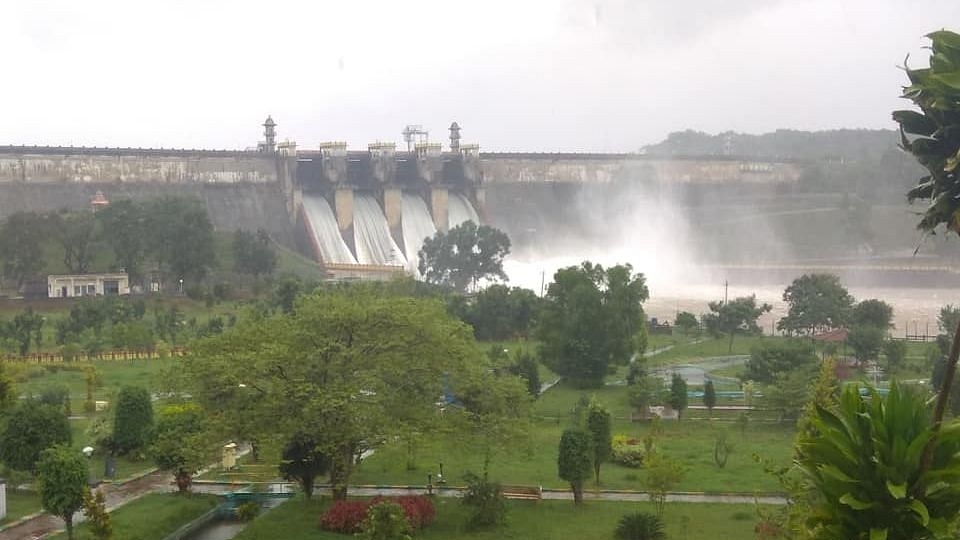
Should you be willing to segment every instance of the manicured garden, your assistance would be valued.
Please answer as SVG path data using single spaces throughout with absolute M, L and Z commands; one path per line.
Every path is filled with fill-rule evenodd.
M 577 508 L 571 501 L 508 501 L 507 526 L 483 531 L 468 531 L 465 526 L 468 516 L 467 509 L 461 505 L 459 499 L 436 498 L 437 521 L 415 536 L 425 540 L 494 539 L 509 538 L 526 539 L 575 540 L 612 537 L 618 520 L 625 514 L 638 511 L 654 512 L 651 503 L 597 501 L 585 503 Z M 690 540 L 739 539 L 753 538 L 758 508 L 749 504 L 668 503 L 663 516 L 668 537 Z M 347 535 L 325 531 L 319 528 L 320 516 L 330 501 L 318 498 L 308 502 L 299 497 L 262 515 L 237 536 L 235 540 L 273 540 L 279 538 L 286 540 L 336 540 L 350 537 Z
M 210 495 L 185 495 L 169 493 L 155 493 L 143 497 L 125 505 L 110 514 L 114 530 L 114 538 L 126 540 L 161 540 L 218 505 L 218 497 Z M 75 530 L 76 538 L 84 538 L 87 531 L 86 525 L 81 524 Z M 66 538 L 66 533 L 61 533 L 51 538 L 62 540 Z

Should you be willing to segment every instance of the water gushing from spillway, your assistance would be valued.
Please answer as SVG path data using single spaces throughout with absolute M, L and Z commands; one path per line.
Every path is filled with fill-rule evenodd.
M 406 266 L 407 262 L 404 255 L 391 236 L 386 218 L 376 199 L 368 195 L 356 195 L 354 199 L 354 232 L 357 260 L 360 264 Z
M 453 228 L 467 221 L 473 221 L 475 224 L 480 225 L 479 216 L 467 198 L 461 194 L 451 194 L 448 199 L 448 220 L 449 228 Z
M 302 207 L 323 261 L 332 264 L 358 264 L 340 233 L 337 220 L 327 200 L 323 197 L 304 195 L 302 201 Z
M 434 236 L 436 232 L 435 226 L 426 204 L 420 196 L 409 194 L 402 194 L 402 223 L 403 237 L 408 263 L 408 271 L 415 273 L 418 271 L 419 259 L 419 252 L 425 239 Z

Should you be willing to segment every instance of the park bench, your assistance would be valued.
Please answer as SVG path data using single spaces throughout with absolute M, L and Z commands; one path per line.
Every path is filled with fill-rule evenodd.
M 542 499 L 542 486 L 501 485 L 501 491 L 504 497 L 508 499 L 532 500 L 537 501 Z

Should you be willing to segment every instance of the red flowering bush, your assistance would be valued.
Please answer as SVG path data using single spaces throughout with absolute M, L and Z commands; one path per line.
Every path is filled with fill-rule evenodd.
M 334 502 L 322 515 L 320 521 L 320 527 L 325 530 L 341 533 L 350 534 L 360 532 L 360 525 L 366 517 L 369 505 L 369 501 L 351 500 L 349 501 L 342 500 Z
M 380 502 L 388 501 L 398 504 L 402 509 L 411 529 L 418 530 L 430 525 L 436 519 L 436 511 L 432 500 L 425 496 L 378 497 L 368 500 L 337 501 L 324 512 L 320 520 L 320 527 L 325 530 L 341 533 L 350 534 L 360 532 L 362 523 L 367 516 L 370 507 Z

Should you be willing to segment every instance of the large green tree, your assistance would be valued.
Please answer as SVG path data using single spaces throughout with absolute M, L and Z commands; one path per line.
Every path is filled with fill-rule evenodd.
M 771 342 L 755 347 L 745 365 L 744 379 L 766 384 L 774 383 L 778 375 L 797 369 L 807 369 L 816 363 L 817 357 L 812 344 L 798 339 Z
M 19 212 L 9 216 L 0 227 L 0 259 L 3 263 L 3 272 L 5 277 L 15 281 L 17 288 L 21 287 L 26 279 L 39 273 L 44 267 L 43 244 L 49 229 L 49 222 L 46 216 L 31 212 Z
M 299 483 L 307 500 L 311 499 L 313 492 L 316 477 L 327 472 L 329 468 L 329 460 L 326 455 L 318 450 L 318 442 L 315 437 L 302 432 L 297 432 L 286 443 L 282 452 L 282 460 L 279 466 L 279 472 L 285 479 Z
M 764 303 L 758 306 L 755 295 L 744 297 L 739 297 L 726 302 L 710 302 L 708 305 L 711 312 L 703 316 L 703 322 L 709 332 L 717 336 L 724 335 L 728 336 L 728 353 L 731 353 L 735 334 L 750 335 L 758 335 L 763 332 L 757 323 L 758 318 L 772 309 L 771 305 Z
M 612 365 L 625 365 L 635 354 L 642 354 L 645 343 L 642 338 L 645 319 L 642 304 L 649 297 L 643 274 L 634 274 L 630 265 L 617 265 L 607 269 L 586 261 L 579 266 L 565 268 L 557 271 L 547 293 L 536 332 L 541 344 L 540 354 L 544 364 L 557 373 L 582 386 L 600 386 Z
M 849 320 L 854 299 L 840 281 L 838 276 L 830 274 L 805 274 L 792 282 L 783 293 L 783 299 L 789 306 L 788 315 L 777 322 L 777 328 L 791 333 L 808 334 L 843 327 Z
M 498 229 L 483 225 L 479 226 L 471 221 L 467 221 L 445 232 L 437 232 L 433 237 L 425 239 L 419 254 L 419 271 L 426 281 L 450 287 L 463 293 L 483 279 L 508 279 L 503 270 L 503 259 L 509 254 L 511 245 L 508 236 Z
M 95 215 L 100 225 L 100 229 L 103 241 L 110 247 L 118 264 L 133 278 L 140 278 L 142 271 L 142 267 L 145 254 L 148 232 L 144 205 L 128 200 L 113 201 L 109 206 L 98 211 Z
M 894 311 L 892 306 L 881 300 L 875 299 L 869 299 L 858 302 L 853 308 L 850 319 L 852 326 L 871 326 L 885 331 L 893 326 L 893 319 Z
M 510 288 L 504 285 L 494 284 L 477 293 L 472 302 L 465 305 L 463 316 L 464 321 L 473 326 L 477 339 L 486 341 L 493 340 L 503 341 L 527 336 L 534 323 L 540 300 L 531 290 L 518 287 Z
M 234 269 L 238 272 L 251 275 L 255 277 L 272 274 L 276 266 L 277 256 L 271 244 L 270 238 L 265 230 L 260 229 L 255 233 L 243 230 L 235 231 L 232 245 L 234 262 Z
M 147 246 L 149 252 L 153 257 L 162 271 L 173 279 L 194 281 L 204 277 L 215 261 L 213 234 L 213 227 L 209 219 L 205 205 L 201 200 L 176 197 L 162 197 L 151 201 L 144 206 L 145 214 L 145 224 L 149 232 Z
M 210 463 L 216 455 L 217 444 L 216 433 L 210 426 L 214 419 L 207 418 L 203 411 L 194 403 L 167 405 L 160 410 L 151 438 L 151 443 L 146 452 L 151 457 L 158 468 L 171 472 L 178 489 L 181 493 L 189 490 L 192 483 L 192 476 L 199 470 Z
M 151 394 L 143 387 L 125 386 L 119 392 L 116 399 L 114 423 L 113 442 L 118 452 L 122 455 L 142 448 L 148 443 L 154 421 Z
M 68 539 L 73 540 L 73 514 L 83 507 L 84 494 L 87 489 L 88 472 L 86 460 L 80 453 L 66 445 L 62 445 L 46 449 L 41 455 L 37 465 L 37 475 L 41 504 L 44 510 L 64 520 L 66 527 Z
M 291 313 L 251 316 L 226 333 L 198 342 L 179 366 L 180 382 L 222 430 L 234 423 L 228 419 L 237 412 L 233 406 L 249 392 L 256 396 L 255 406 L 241 408 L 255 423 L 250 427 L 261 435 L 287 438 L 301 431 L 317 437 L 317 450 L 330 458 L 331 481 L 337 498 L 346 497 L 346 487 L 359 453 L 412 432 L 430 430 L 439 420 L 437 402 L 439 395 L 455 396 L 476 378 L 488 375 L 469 327 L 449 315 L 440 300 L 403 297 L 385 293 L 383 286 L 354 284 L 319 288 L 314 294 L 300 298 Z M 520 379 L 512 377 L 518 395 L 530 401 Z
M 0 460 L 12 469 L 33 472 L 41 453 L 45 450 L 59 444 L 70 444 L 72 436 L 69 422 L 62 408 L 41 404 L 31 398 L 21 402 L 10 411 L 0 439 Z
M 52 228 L 56 239 L 63 249 L 63 262 L 69 273 L 82 274 L 89 272 L 95 251 L 96 229 L 97 224 L 93 213 L 89 211 L 82 211 L 78 212 L 62 212 L 51 216 Z

